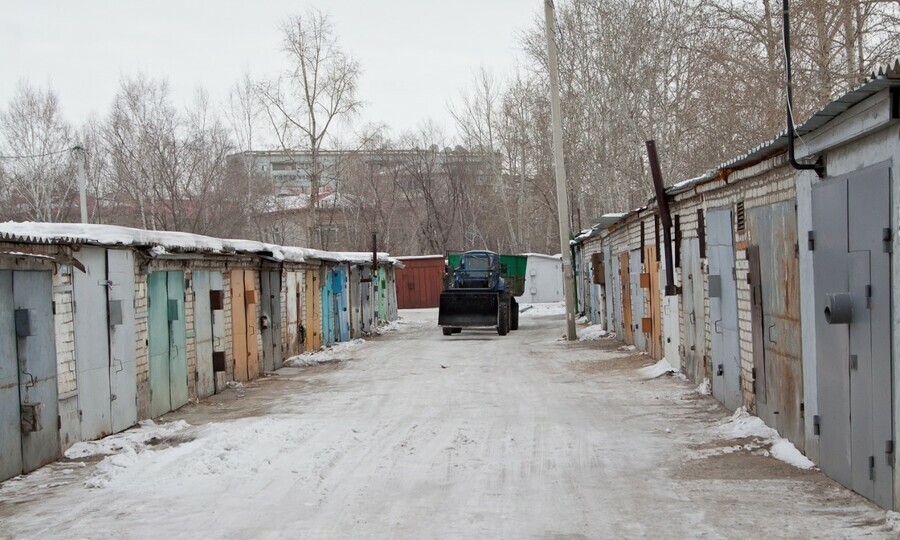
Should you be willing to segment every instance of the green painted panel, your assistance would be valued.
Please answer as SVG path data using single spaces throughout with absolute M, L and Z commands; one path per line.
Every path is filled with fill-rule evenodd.
M 150 402 L 151 416 L 156 417 L 171 411 L 170 388 L 170 372 L 169 365 L 170 347 L 168 313 L 167 272 L 151 272 L 148 277 L 148 299 L 149 373 L 151 398 Z
M 506 288 L 514 296 L 520 296 L 524 291 L 524 286 L 527 267 L 527 256 L 523 255 L 512 255 L 500 254 L 500 262 L 507 268 L 500 273 L 505 282 Z M 459 267 L 462 253 L 450 253 L 447 258 L 450 270 Z
M 176 318 L 169 321 L 170 358 L 170 382 L 171 410 L 177 409 L 188 403 L 188 382 L 186 348 L 186 334 L 184 310 L 185 286 L 184 273 L 177 271 L 169 271 L 167 276 L 169 305 L 174 307 Z

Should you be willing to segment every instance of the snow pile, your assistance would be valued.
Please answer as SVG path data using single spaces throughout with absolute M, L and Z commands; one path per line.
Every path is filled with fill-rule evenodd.
M 338 343 L 331 347 L 318 352 L 306 353 L 288 358 L 284 363 L 284 367 L 306 367 L 338 362 L 342 361 L 346 355 L 347 351 L 354 349 L 366 343 L 364 339 L 355 339 L 348 342 Z
M 633 345 L 624 345 L 620 346 L 617 350 L 619 351 L 628 352 L 633 352 L 637 350 L 637 348 Z
M 608 332 L 600 327 L 600 325 L 592 325 L 578 330 L 577 335 L 578 339 L 582 341 L 596 341 L 608 337 Z
M 400 317 L 398 319 L 385 323 L 376 327 L 373 333 L 379 335 L 390 332 L 402 332 L 421 325 L 423 323 Z
M 811 469 L 815 467 L 814 463 L 805 456 L 788 440 L 783 438 L 773 429 L 768 426 L 758 417 L 749 415 L 745 407 L 740 407 L 728 421 L 716 428 L 717 433 L 726 437 L 735 439 L 742 438 L 757 438 L 772 444 L 769 453 L 775 458 L 801 469 Z
M 652 379 L 657 378 L 665 374 L 672 374 L 676 371 L 667 360 L 664 358 L 652 365 L 641 368 L 637 370 L 640 375 L 643 379 Z
M 95 455 L 110 455 L 115 454 L 145 445 L 150 440 L 169 437 L 191 426 L 182 420 L 164 424 L 157 424 L 152 420 L 141 420 L 138 427 L 96 441 L 78 442 L 65 451 L 65 457 L 71 459 L 79 459 Z
M 121 489 L 127 492 L 137 488 L 156 495 L 178 493 L 200 481 L 213 493 L 226 489 L 236 478 L 249 480 L 265 468 L 273 467 L 273 463 L 279 462 L 278 468 L 289 470 L 297 458 L 295 451 L 306 437 L 307 427 L 298 420 L 267 416 L 242 419 L 233 422 L 209 424 L 192 429 L 191 437 L 162 439 L 123 446 L 118 453 L 105 458 L 85 481 L 85 487 L 104 489 Z
M 711 387 L 710 382 L 708 378 L 704 378 L 702 383 L 697 386 L 696 391 L 701 395 L 711 395 Z
M 545 316 L 566 315 L 565 302 L 550 302 L 548 303 L 520 304 L 519 310 L 521 315 L 534 317 Z

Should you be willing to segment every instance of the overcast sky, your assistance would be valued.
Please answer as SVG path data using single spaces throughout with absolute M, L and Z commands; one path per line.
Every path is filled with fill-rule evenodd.
M 230 88 L 246 70 L 254 77 L 273 76 L 285 65 L 280 48 L 279 24 L 288 16 L 314 5 L 329 14 L 343 47 L 359 60 L 364 70 L 359 91 L 367 105 L 360 119 L 364 122 L 385 122 L 396 132 L 414 127 L 425 118 L 433 118 L 452 132 L 453 127 L 446 111 L 447 101 L 471 81 L 474 71 L 483 65 L 500 75 L 508 74 L 521 59 L 520 34 L 542 13 L 542 0 L 309 0 L 305 1 L 173 0 L 136 1 L 126 0 L 0 0 L 0 109 L 5 107 L 20 80 L 51 87 L 59 94 L 64 115 L 78 125 L 92 114 L 105 116 L 121 79 L 139 74 L 168 79 L 176 105 L 188 104 L 198 86 L 206 89 L 214 101 L 223 103 Z

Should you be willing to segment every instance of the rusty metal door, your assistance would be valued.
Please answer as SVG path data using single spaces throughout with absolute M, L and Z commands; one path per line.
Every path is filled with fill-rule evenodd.
M 828 475 L 886 508 L 893 507 L 893 460 L 894 456 L 891 327 L 891 244 L 893 239 L 890 168 L 880 165 L 814 186 L 812 194 L 813 230 L 809 234 L 809 246 L 812 250 L 815 277 L 817 377 L 821 467 Z
M 631 291 L 631 281 L 629 273 L 630 266 L 629 263 L 629 254 L 626 252 L 619 255 L 619 275 L 622 300 L 622 315 L 623 341 L 627 344 L 634 344 L 634 330 L 632 322 Z
M 13 294 L 13 271 L 0 270 L 0 457 L 0 482 L 23 473 L 22 458 L 21 423 L 19 385 L 19 368 L 17 360 L 15 317 Z
M 111 423 L 113 432 L 120 432 L 134 425 L 137 421 L 137 377 L 135 341 L 136 337 L 134 304 L 135 284 L 135 272 L 133 254 L 130 250 L 108 250 L 106 254 L 107 259 L 108 297 L 109 349 L 110 362 L 109 367 Z
M 649 299 L 649 315 L 644 317 L 650 321 L 649 333 L 644 332 L 648 340 L 648 351 L 652 359 L 657 360 L 663 358 L 662 317 L 661 292 L 659 280 L 660 272 L 660 264 L 656 259 L 656 246 L 646 246 L 645 251 L 645 264 L 648 287 L 644 289 Z
M 713 375 L 712 382 L 714 396 L 730 410 L 737 410 L 742 404 L 740 353 L 738 335 L 736 280 L 732 225 L 732 213 L 730 209 L 711 210 L 707 214 L 707 239 L 709 267 L 709 293 L 712 328 L 711 342 Z
M 234 361 L 234 371 L 233 376 L 235 381 L 242 382 L 249 381 L 247 333 L 246 310 L 244 280 L 244 270 L 232 270 L 230 277 L 231 302 L 232 316 L 232 350 Z
M 751 237 L 756 238 L 758 249 L 747 249 L 750 261 L 753 352 L 758 415 L 801 450 L 805 448 L 804 420 L 802 407 L 803 397 L 803 381 L 800 317 L 799 278 L 799 260 L 797 254 L 797 218 L 793 200 L 753 209 L 747 214 Z
M 682 349 L 682 356 L 685 362 L 685 372 L 693 382 L 700 384 L 706 377 L 704 358 L 705 352 L 705 338 L 704 276 L 702 270 L 698 238 L 691 238 L 682 240 L 681 252 L 683 277 L 682 282 L 682 323 L 684 327 L 684 343 Z
M 305 310 L 303 323 L 306 330 L 306 338 L 304 343 L 306 352 L 312 352 L 318 350 L 321 346 L 322 328 L 321 300 L 322 296 L 320 274 L 319 269 L 310 269 L 305 272 L 304 283 Z
M 258 295 L 256 287 L 256 272 L 251 270 L 244 270 L 244 289 L 245 311 L 247 356 L 247 370 L 249 380 L 256 380 L 259 376 L 260 365 L 259 354 L 259 331 L 257 323 L 257 311 Z
M 55 343 L 55 331 L 52 309 L 52 281 L 50 272 L 23 271 L 13 272 L 12 289 L 16 342 L 16 353 L 19 375 L 18 380 L 21 439 L 22 472 L 29 472 L 55 460 L 59 456 L 57 370 Z
M 86 270 L 73 272 L 74 327 L 75 331 L 75 354 L 77 370 L 78 404 L 82 437 L 86 440 L 98 439 L 112 433 L 109 342 L 107 311 L 107 258 L 105 249 L 96 247 L 83 247 L 77 257 Z
M 756 399 L 756 407 L 757 415 L 769 424 L 771 413 L 768 406 L 767 387 L 767 378 L 765 356 L 763 298 L 759 246 L 751 245 L 747 249 L 748 271 L 748 283 L 750 287 L 751 313 L 751 332 L 753 367 L 753 386 Z M 751 237 L 758 238 L 758 236 L 751 233 Z
M 641 254 L 640 250 L 633 250 L 630 255 L 629 281 L 632 313 L 632 327 L 634 343 L 637 348 L 642 351 L 648 351 L 648 340 L 643 328 L 642 321 L 645 314 L 645 305 L 644 290 L 641 286 L 641 275 L 643 272 L 643 265 L 641 261 Z
M 192 271 L 191 284 L 193 298 L 194 320 L 194 340 L 196 364 L 196 392 L 198 398 L 203 398 L 213 395 L 215 391 L 213 363 L 213 334 L 211 300 L 210 294 L 211 288 L 211 282 L 210 271 Z

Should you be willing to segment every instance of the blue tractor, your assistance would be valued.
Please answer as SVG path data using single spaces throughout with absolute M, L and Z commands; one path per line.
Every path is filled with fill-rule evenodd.
M 458 259 L 458 265 L 448 270 L 452 272 L 451 285 L 440 294 L 439 315 L 438 323 L 442 328 L 444 336 L 460 333 L 463 327 L 495 327 L 499 335 L 505 335 L 511 330 L 518 329 L 518 306 L 507 287 L 502 274 L 504 270 L 500 257 L 497 253 L 484 250 L 474 250 L 463 253 Z

